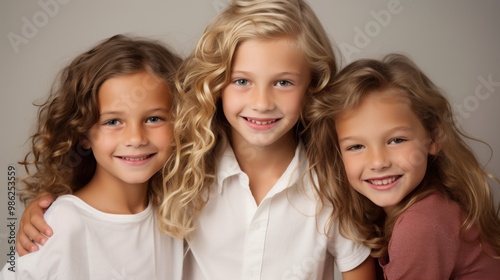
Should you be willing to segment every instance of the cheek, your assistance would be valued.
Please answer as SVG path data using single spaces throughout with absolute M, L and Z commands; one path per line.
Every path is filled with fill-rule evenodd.
M 156 137 L 160 138 L 173 140 L 173 123 L 171 122 L 165 122 L 160 128 L 155 130 L 155 133 Z
M 164 127 L 163 128 L 156 131 L 155 132 L 153 136 L 154 142 L 158 149 L 168 156 L 172 151 L 173 144 L 174 140 L 173 133 L 173 124 L 169 124 Z
M 290 110 L 285 114 L 296 116 L 297 120 L 299 118 L 302 110 L 302 104 L 292 104 L 294 105 L 290 106 Z
M 304 99 L 302 98 L 293 97 L 291 98 L 286 98 L 280 102 L 285 105 L 282 108 L 283 113 L 290 115 L 300 115 L 303 105 Z
M 225 115 L 231 114 L 232 113 L 236 111 L 240 105 L 241 99 L 235 98 L 233 98 L 231 94 L 223 94 L 221 95 L 222 105 L 222 109 Z
M 88 133 L 88 139 L 91 145 L 92 146 L 101 144 L 102 146 L 103 142 L 102 144 L 103 140 L 105 143 L 105 138 L 102 132 L 97 129 L 91 129 Z
M 359 166 L 359 161 L 354 158 L 350 157 L 343 157 L 343 161 L 344 167 L 347 177 L 347 178 L 350 182 L 360 177 L 362 172 L 362 168 L 363 167 Z
M 398 156 L 398 161 L 401 168 L 406 171 L 414 171 L 425 170 L 427 165 L 427 161 L 428 155 L 427 150 L 422 150 L 422 147 L 409 147 L 406 151 L 401 152 L 399 158 Z

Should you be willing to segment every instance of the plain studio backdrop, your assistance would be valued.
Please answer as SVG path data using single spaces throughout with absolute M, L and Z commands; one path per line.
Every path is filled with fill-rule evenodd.
M 209 21 L 226 6 L 229 0 L 166 1 L 154 0 L 137 1 L 131 0 L 86 0 L 41 0 L 37 1 L 0 1 L 0 91 L 1 150 L 0 159 L 0 260 L 2 265 L 11 258 L 15 234 L 24 206 L 12 198 L 13 175 L 23 176 L 24 172 L 18 164 L 28 149 L 27 140 L 33 131 L 37 110 L 32 103 L 43 99 L 48 92 L 57 72 L 77 55 L 103 39 L 118 33 L 128 33 L 162 40 L 183 56 L 187 55 L 193 48 Z M 358 58 L 378 58 L 389 52 L 402 52 L 410 55 L 415 61 L 446 94 L 453 105 L 455 118 L 467 133 L 488 143 L 492 149 L 482 143 L 470 143 L 481 162 L 493 175 L 500 176 L 500 16 L 500 2 L 495 0 L 468 1 L 464 0 L 420 1 L 405 0 L 351 1 L 329 0 L 309 0 L 310 4 L 317 14 L 331 38 L 343 55 L 343 65 Z M 500 186 L 495 186 L 496 202 L 500 201 Z

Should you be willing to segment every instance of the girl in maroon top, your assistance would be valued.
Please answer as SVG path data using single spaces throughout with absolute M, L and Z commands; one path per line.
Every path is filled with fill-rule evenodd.
M 323 181 L 327 178 L 334 183 L 331 196 L 332 204 L 336 206 L 343 233 L 356 240 L 357 232 L 366 238 L 360 240 L 372 249 L 372 256 L 378 257 L 386 279 L 492 279 L 500 275 L 500 220 L 495 210 L 487 174 L 463 139 L 468 138 L 455 127 L 450 104 L 429 79 L 410 59 L 402 55 L 392 54 L 381 60 L 362 60 L 354 62 L 343 69 L 338 75 L 332 89 L 333 94 L 316 94 L 308 101 L 312 103 L 304 117 L 310 121 L 309 135 L 315 135 L 308 147 L 310 155 L 320 155 L 313 161 L 313 165 L 330 165 L 329 171 L 321 172 L 327 168 L 317 168 L 318 177 Z

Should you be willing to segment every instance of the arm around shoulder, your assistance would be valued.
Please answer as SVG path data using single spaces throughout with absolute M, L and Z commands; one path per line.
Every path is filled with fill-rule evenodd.
M 19 228 L 16 239 L 16 249 L 19 255 L 22 256 L 31 252 L 37 251 L 39 248 L 36 243 L 43 245 L 47 240 L 53 234 L 52 229 L 45 221 L 43 217 L 43 214 L 55 199 L 51 194 L 44 194 L 29 204 L 24 211 L 19 223 Z

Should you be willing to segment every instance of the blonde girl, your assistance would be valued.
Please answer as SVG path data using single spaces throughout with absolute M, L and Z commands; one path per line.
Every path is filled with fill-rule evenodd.
M 37 129 L 31 140 L 31 150 L 20 164 L 25 166 L 28 176 L 23 180 L 27 187 L 20 192 L 20 199 L 26 204 L 44 192 L 57 198 L 44 216 L 55 232 L 38 251 L 18 258 L 6 264 L 2 271 L 2 279 L 113 279 L 124 277 L 139 279 L 180 279 L 182 271 L 183 243 L 159 231 L 156 210 L 163 199 L 161 170 L 172 149 L 171 108 L 175 91 L 172 78 L 181 60 L 163 45 L 151 40 L 122 35 L 117 35 L 103 41 L 75 58 L 60 74 L 60 78 L 47 100 L 39 109 Z
M 487 174 L 465 142 L 466 136 L 458 130 L 454 122 L 450 104 L 436 86 L 408 57 L 392 53 L 381 60 L 366 59 L 354 62 L 340 71 L 333 85 L 332 94 L 318 93 L 310 101 L 306 118 L 310 120 L 309 135 L 314 135 L 309 146 L 313 166 L 328 165 L 332 169 L 316 168 L 319 176 L 337 182 L 338 187 L 334 189 L 336 200 L 341 231 L 353 237 L 365 236 L 360 240 L 372 249 L 372 256 L 377 257 L 387 279 L 491 279 L 500 274 L 500 221 L 494 206 Z M 329 153 L 320 154 L 328 144 L 331 148 Z
M 332 279 L 335 262 L 346 279 L 369 279 L 374 276 L 368 249 L 338 234 L 336 217 L 327 218 L 334 209 L 324 197 L 330 195 L 332 185 L 327 181 L 320 180 L 316 183 L 314 173 L 310 174 L 304 146 L 300 117 L 306 98 L 322 92 L 327 93 L 337 66 L 329 38 L 314 13 L 306 2 L 299 0 L 246 1 L 238 0 L 231 3 L 206 29 L 194 51 L 185 61 L 178 73 L 177 89 L 181 92 L 181 104 L 176 113 L 175 131 L 176 151 L 175 160 L 167 162 L 164 188 L 165 198 L 161 206 L 162 228 L 174 236 L 186 238 L 189 250 L 185 262 L 185 278 L 190 279 Z

